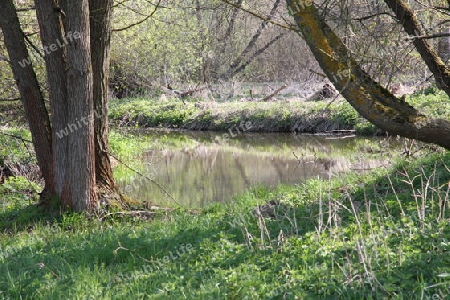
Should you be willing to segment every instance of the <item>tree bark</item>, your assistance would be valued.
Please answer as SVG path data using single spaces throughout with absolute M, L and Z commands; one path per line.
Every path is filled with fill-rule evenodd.
M 108 153 L 108 125 L 106 104 L 107 100 L 110 48 L 110 27 L 112 0 L 82 0 L 78 1 L 68 0 L 55 1 L 51 0 L 35 0 L 37 15 L 44 52 L 49 90 L 50 102 L 52 110 L 51 117 L 52 127 L 36 77 L 31 64 L 26 62 L 28 55 L 24 39 L 12 0 L 0 1 L 0 25 L 3 30 L 13 72 L 16 78 L 30 126 L 39 165 L 43 173 L 47 191 L 50 196 L 56 196 L 61 202 L 64 208 L 69 207 L 76 211 L 96 211 L 99 207 L 98 194 L 113 193 L 122 200 L 115 186 Z M 45 204 L 49 197 L 40 197 Z
M 95 187 L 95 156 L 94 133 L 93 98 L 93 82 L 91 62 L 90 39 L 89 12 L 88 0 L 75 1 L 71 0 L 63 0 L 61 8 L 65 15 L 62 19 L 65 33 L 69 42 L 65 47 L 67 52 L 66 67 L 67 105 L 67 124 L 76 129 L 66 137 L 68 144 L 68 170 L 65 183 L 61 196 L 62 203 L 71 207 L 76 211 L 92 211 L 97 209 L 98 205 Z
M 68 128 L 68 123 L 67 114 L 68 116 L 66 77 L 65 68 L 65 48 L 59 45 L 65 44 L 62 33 L 61 22 L 62 15 L 55 7 L 53 0 L 35 0 L 37 18 L 40 29 L 40 33 L 42 45 L 48 49 L 54 45 L 58 46 L 51 53 L 44 56 L 46 67 L 46 73 L 49 84 L 49 96 L 51 108 L 52 137 L 53 163 L 56 188 L 57 195 L 60 197 L 65 183 L 68 160 L 67 156 L 68 150 L 68 139 L 61 136 L 66 130 L 73 130 Z
M 450 150 L 450 122 L 442 119 L 434 119 L 424 116 L 404 101 L 397 98 L 370 77 L 356 62 L 351 56 L 347 47 L 326 23 L 320 15 L 314 4 L 307 5 L 301 0 L 286 0 L 288 7 L 293 14 L 295 20 L 309 47 L 319 64 L 330 80 L 352 106 L 366 119 L 382 129 L 401 136 L 439 145 Z
M 18 87 L 32 136 L 33 144 L 40 169 L 45 182 L 45 186 L 41 196 L 42 199 L 48 199 L 55 195 L 55 180 L 53 171 L 51 126 L 49 116 L 39 84 L 32 66 L 24 40 L 24 35 L 12 0 L 4 0 L 0 2 L 0 23 L 9 57 L 9 61 Z
M 109 141 L 108 143 L 109 131 L 107 105 L 109 75 L 110 59 L 110 46 L 111 20 L 113 0 L 89 0 L 90 18 L 91 42 L 91 57 L 93 72 L 93 88 L 94 110 L 95 117 L 94 122 L 94 132 L 96 181 L 97 185 L 99 191 L 109 191 L 115 194 L 116 190 L 109 155 Z

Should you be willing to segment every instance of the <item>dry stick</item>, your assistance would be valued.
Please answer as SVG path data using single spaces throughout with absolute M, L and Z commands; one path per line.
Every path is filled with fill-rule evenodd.
M 160 189 L 172 200 L 178 205 L 181 207 L 182 207 L 182 205 L 170 195 L 170 193 L 166 190 L 158 183 L 154 180 L 136 170 L 132 168 L 128 165 L 123 162 L 123 161 L 119 159 L 115 156 L 109 152 L 108 153 L 120 163 L 122 164 L 129 169 L 139 175 L 145 178 L 154 184 Z

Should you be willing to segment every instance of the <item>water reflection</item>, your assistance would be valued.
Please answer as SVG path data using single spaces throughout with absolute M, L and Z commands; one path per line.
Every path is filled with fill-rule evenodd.
M 146 175 L 152 178 L 162 186 L 178 201 L 184 205 L 192 207 L 199 207 L 212 202 L 224 202 L 229 201 L 236 195 L 253 186 L 260 185 L 276 186 L 278 184 L 296 184 L 313 177 L 327 178 L 342 171 L 352 168 L 369 168 L 380 162 L 375 160 L 365 160 L 364 163 L 352 161 L 348 158 L 338 153 L 353 153 L 362 149 L 361 140 L 354 137 L 334 139 L 324 136 L 297 136 L 286 134 L 247 134 L 235 138 L 226 144 L 218 144 L 214 142 L 216 134 L 186 132 L 188 133 L 169 133 L 169 135 L 186 135 L 198 142 L 194 147 L 182 149 L 153 149 L 148 151 L 143 158 Z M 135 177 L 118 180 L 119 185 L 132 197 L 152 203 L 167 205 L 173 204 L 159 187 L 142 178 Z M 162 133 L 150 132 L 156 139 Z

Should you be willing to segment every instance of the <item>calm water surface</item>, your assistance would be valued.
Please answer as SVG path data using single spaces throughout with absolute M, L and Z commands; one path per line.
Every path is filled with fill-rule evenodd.
M 142 158 L 143 173 L 154 180 L 169 193 L 181 205 L 191 207 L 201 207 L 208 203 L 232 201 L 233 197 L 252 187 L 260 185 L 273 186 L 280 184 L 298 184 L 310 178 L 329 178 L 338 175 L 344 171 L 369 169 L 381 164 L 388 164 L 387 155 L 384 151 L 392 145 L 386 140 L 370 138 L 340 137 L 263 133 L 265 134 L 240 134 L 224 143 L 214 142 L 223 134 L 203 132 L 164 132 L 150 131 L 145 133 L 151 136 L 152 141 L 158 139 L 167 141 L 167 146 L 147 150 Z M 133 198 L 158 205 L 170 205 L 175 203 L 156 185 L 136 174 L 126 178 L 118 178 L 119 187 Z M 190 142 L 187 147 L 173 146 L 171 139 L 177 140 L 181 138 Z

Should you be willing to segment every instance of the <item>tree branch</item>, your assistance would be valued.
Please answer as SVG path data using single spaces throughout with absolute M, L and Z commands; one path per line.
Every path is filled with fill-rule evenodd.
M 386 15 L 391 17 L 395 19 L 396 17 L 393 15 L 387 12 L 381 12 L 379 13 L 374 14 L 367 16 L 362 17 L 360 18 L 355 18 L 351 20 L 353 20 L 361 22 L 381 15 Z
M 435 119 L 424 115 L 403 100 L 396 97 L 377 82 L 371 78 L 353 58 L 348 48 L 325 21 L 314 4 L 308 6 L 302 5 L 302 0 L 286 0 L 288 6 L 295 12 L 294 18 L 305 39 L 311 51 L 328 78 L 350 104 L 365 118 L 371 123 L 384 130 L 401 136 L 439 145 L 450 150 L 450 121 L 443 119 Z
M 446 37 L 450 36 L 450 33 L 435 33 L 437 34 L 425 35 L 417 36 L 413 36 L 405 38 L 405 40 L 412 40 L 412 41 L 416 39 L 430 39 L 442 37 Z
M 18 101 L 22 99 L 20 98 L 0 98 L 1 103 L 2 102 L 13 101 Z
M 158 2 L 155 6 L 155 8 L 151 13 L 151 14 L 147 16 L 143 19 L 135 23 L 129 25 L 123 28 L 116 29 L 112 29 L 112 32 L 118 32 L 123 31 L 138 25 L 143 23 L 153 16 L 156 12 L 159 7 L 162 0 L 158 0 Z
M 285 35 L 285 33 L 281 33 L 273 39 L 263 47 L 254 53 L 248 60 L 243 63 L 237 68 L 232 71 L 231 76 L 232 77 L 233 77 L 237 74 L 243 70 L 257 57 L 261 54 L 273 44 Z

